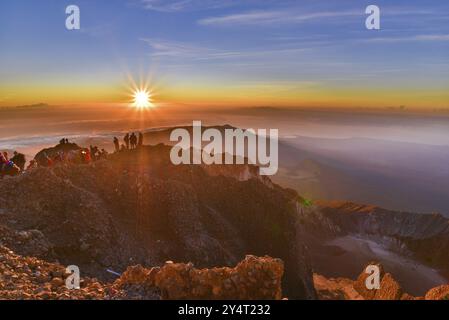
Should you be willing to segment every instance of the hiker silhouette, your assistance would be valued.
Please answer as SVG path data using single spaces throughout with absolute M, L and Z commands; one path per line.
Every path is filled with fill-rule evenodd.
M 139 148 L 143 146 L 143 135 L 140 131 L 138 134 L 138 146 Z
M 115 152 L 119 152 L 120 150 L 119 139 L 116 137 L 114 137 L 113 141 L 115 149 Z
M 130 137 L 130 139 L 131 149 L 135 149 L 137 146 L 137 137 L 134 132 L 133 132 Z
M 26 164 L 26 160 L 25 155 L 16 151 L 14 151 L 14 155 L 11 159 L 12 162 L 18 166 L 21 170 L 22 171 L 24 171 L 25 165 Z
M 127 133 L 124 138 L 124 142 L 125 142 L 126 149 L 129 149 L 130 145 L 130 137 L 129 133 Z

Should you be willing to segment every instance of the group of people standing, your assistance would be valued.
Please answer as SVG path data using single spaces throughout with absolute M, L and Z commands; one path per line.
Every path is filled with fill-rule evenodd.
M 143 134 L 140 132 L 136 133 L 132 132 L 133 133 L 127 133 L 123 139 L 124 143 L 120 145 L 120 140 L 116 137 L 114 137 L 113 141 L 114 143 L 115 151 L 118 152 L 126 150 L 131 150 L 136 149 L 142 146 L 143 144 Z
M 0 151 L 0 172 L 4 171 L 10 166 L 15 165 L 19 167 L 21 171 L 23 171 L 25 167 L 26 161 L 25 155 L 17 152 L 18 151 L 14 151 L 14 155 L 10 160 L 9 157 L 8 152 L 4 151 L 6 152 L 1 153 Z
M 68 139 L 62 139 L 54 152 L 50 155 L 46 152 L 41 156 L 39 161 L 35 160 L 36 159 L 31 160 L 29 168 L 27 170 L 38 166 L 51 167 L 59 163 L 82 163 L 86 164 L 102 159 L 106 159 L 109 153 L 104 149 L 100 149 L 96 146 L 89 145 L 89 148 L 80 148 L 75 144 L 73 144 L 73 148 L 64 148 L 64 145 L 69 145 Z
M 100 149 L 96 146 L 89 145 L 91 146 L 89 148 L 85 148 L 70 150 L 70 143 L 68 139 L 64 138 L 59 141 L 59 150 L 51 155 L 44 152 L 40 159 L 32 159 L 26 169 L 29 170 L 41 166 L 51 167 L 58 163 L 89 163 L 96 160 L 105 159 L 108 157 L 108 152 L 104 149 Z M 19 173 L 25 171 L 26 159 L 24 154 L 14 151 L 14 156 L 10 159 L 7 151 L 3 152 L 0 152 L 0 176 L 9 174 L 13 171 Z M 122 145 L 118 138 L 114 136 L 114 143 L 115 151 L 118 152 L 137 149 L 143 146 L 144 135 L 140 132 L 136 133 L 133 132 L 125 134 Z
M 90 145 L 89 150 L 91 158 L 95 161 L 95 160 L 106 159 L 108 155 L 108 152 L 104 149 L 99 150 L 98 146 L 94 146 Z

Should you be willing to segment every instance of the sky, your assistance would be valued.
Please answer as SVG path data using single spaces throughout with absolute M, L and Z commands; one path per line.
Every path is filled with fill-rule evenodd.
M 158 0 L 1 0 L 0 5 L 0 107 L 44 103 L 62 105 L 84 105 L 128 102 L 132 86 L 148 84 L 156 101 L 183 105 L 226 106 L 347 107 L 404 107 L 431 110 L 449 107 L 449 1 L 419 0 L 349 0 L 329 1 L 303 0 Z M 373 4 L 379 6 L 381 13 L 381 30 L 369 30 L 365 28 L 366 7 Z M 65 26 L 66 6 L 75 4 L 80 8 L 81 29 L 68 31 Z

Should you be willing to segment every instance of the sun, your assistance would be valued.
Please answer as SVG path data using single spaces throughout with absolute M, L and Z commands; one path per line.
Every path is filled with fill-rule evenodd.
M 136 90 L 133 95 L 134 97 L 134 101 L 133 106 L 136 108 L 140 109 L 144 109 L 152 107 L 151 94 L 146 90 Z

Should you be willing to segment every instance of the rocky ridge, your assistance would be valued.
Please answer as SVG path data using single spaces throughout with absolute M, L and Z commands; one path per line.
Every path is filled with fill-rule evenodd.
M 437 213 L 428 214 L 392 211 L 375 206 L 358 204 L 342 201 L 320 201 L 304 214 L 304 220 L 308 230 L 319 233 L 325 238 L 330 239 L 337 236 L 352 235 L 361 235 L 383 244 L 391 250 L 403 255 L 412 257 L 428 265 L 438 268 L 449 270 L 449 219 Z
M 376 262 L 372 262 L 368 265 L 377 265 L 380 270 L 380 289 L 367 289 L 365 282 L 368 276 L 367 272 L 362 272 L 356 280 L 344 278 L 327 278 L 321 275 L 314 274 L 314 281 L 319 299 L 324 300 L 449 300 L 449 285 L 445 285 L 439 286 L 430 290 L 422 297 L 416 297 L 406 293 L 398 282 L 394 278 L 392 274 L 386 272 L 381 264 Z

